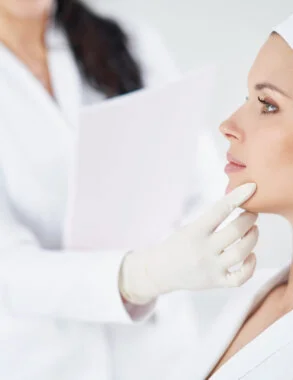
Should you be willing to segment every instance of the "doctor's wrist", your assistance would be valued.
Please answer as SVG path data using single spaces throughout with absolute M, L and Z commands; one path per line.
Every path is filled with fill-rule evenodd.
M 150 288 L 150 285 L 146 275 L 144 266 L 143 259 L 140 255 L 134 252 L 130 252 L 125 255 L 120 268 L 119 277 L 119 289 L 121 296 L 123 300 L 132 304 L 142 306 L 154 301 L 156 297 L 154 290 Z

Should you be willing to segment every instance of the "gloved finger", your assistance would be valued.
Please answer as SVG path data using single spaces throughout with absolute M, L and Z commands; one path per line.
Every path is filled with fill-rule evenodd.
M 212 237 L 213 243 L 218 249 L 219 253 L 220 252 L 225 249 L 233 243 L 240 239 L 252 228 L 255 223 L 257 219 L 258 215 L 253 213 L 248 212 L 244 212 L 220 231 L 214 233 Z
M 248 183 L 238 187 L 219 201 L 208 211 L 200 217 L 200 222 L 203 228 L 209 233 L 213 232 L 232 212 L 232 211 L 238 207 L 246 201 L 253 195 L 256 190 L 256 183 Z
M 257 226 L 253 226 L 249 231 L 239 242 L 229 249 L 220 255 L 220 260 L 223 268 L 228 269 L 233 266 L 238 264 L 245 260 L 247 256 L 251 253 L 255 246 L 258 240 L 259 235 L 259 231 Z
M 239 270 L 232 272 L 227 271 L 225 278 L 225 283 L 227 287 L 239 287 L 249 280 L 252 276 L 255 270 L 256 264 L 256 257 L 254 253 L 251 253 L 244 261 L 244 262 L 242 266 Z

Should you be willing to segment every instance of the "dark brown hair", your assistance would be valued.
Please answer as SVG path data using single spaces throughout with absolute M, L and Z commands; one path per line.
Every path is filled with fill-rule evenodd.
M 103 92 L 106 96 L 110 97 L 127 93 L 137 90 L 143 87 L 142 75 L 138 64 L 132 56 L 129 50 L 127 36 L 116 22 L 108 18 L 92 13 L 89 8 L 82 4 L 77 0 L 57 0 L 56 20 L 58 25 L 63 29 L 66 34 L 78 65 L 81 73 L 88 83 L 96 89 Z

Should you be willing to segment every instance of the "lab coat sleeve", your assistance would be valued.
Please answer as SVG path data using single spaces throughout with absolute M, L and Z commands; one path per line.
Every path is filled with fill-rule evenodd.
M 189 195 L 186 199 L 183 212 L 182 225 L 194 222 L 196 219 L 224 195 L 228 180 L 224 172 L 225 160 L 220 154 L 213 133 L 207 127 L 197 126 L 197 141 L 195 145 L 194 154 L 192 161 L 190 179 L 190 188 Z
M 125 252 L 55 251 L 45 250 L 41 248 L 35 236 L 25 227 L 19 223 L 11 207 L 4 185 L 0 182 L 0 312 L 18 315 L 33 315 L 59 319 L 72 319 L 81 321 L 103 323 L 130 323 L 134 320 L 140 320 L 148 317 L 153 308 L 152 304 L 143 308 L 131 305 L 124 305 L 118 289 L 118 276 L 120 264 Z

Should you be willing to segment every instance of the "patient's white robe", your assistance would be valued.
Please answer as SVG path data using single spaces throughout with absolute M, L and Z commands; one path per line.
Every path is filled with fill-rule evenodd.
M 207 333 L 203 336 L 199 346 L 198 352 L 190 353 L 182 353 L 182 360 L 178 366 L 178 374 L 171 374 L 180 378 L 180 371 L 184 378 L 189 378 L 193 375 L 194 380 L 208 379 L 209 375 L 227 349 L 248 316 L 258 305 L 270 291 L 278 285 L 286 281 L 288 277 L 290 266 L 288 264 L 278 269 L 262 269 L 256 272 L 255 276 L 244 286 L 236 290 L 234 294 L 224 307 L 219 315 L 210 325 Z M 212 375 L 209 380 L 234 380 L 238 379 L 253 380 L 293 380 L 293 310 L 274 323 L 239 351 Z M 189 356 L 193 355 L 193 363 Z M 184 369 L 184 360 L 186 365 Z

